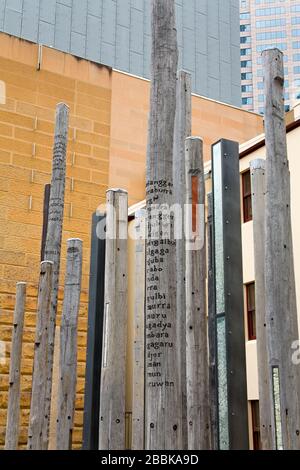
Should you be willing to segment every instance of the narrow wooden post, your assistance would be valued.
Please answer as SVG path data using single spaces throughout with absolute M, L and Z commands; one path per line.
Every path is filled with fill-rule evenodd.
M 145 210 L 140 210 L 135 215 L 135 230 L 136 234 L 135 257 L 135 305 L 134 328 L 134 336 L 133 389 L 133 397 L 132 434 L 132 450 L 144 450 L 144 383 L 145 361 L 145 227 L 146 223 L 145 216 Z
M 273 411 L 274 401 L 270 395 L 272 380 L 268 364 L 268 356 L 266 330 L 265 299 L 265 160 L 261 159 L 250 162 L 252 195 L 253 232 L 254 240 L 255 282 L 255 301 L 256 323 L 257 349 L 259 388 L 260 430 L 262 446 L 262 450 L 276 450 L 274 414 Z
M 68 450 L 72 448 L 72 435 L 74 423 L 74 417 L 76 393 L 77 373 L 77 340 L 78 318 L 80 303 L 81 286 L 82 264 L 82 240 L 78 239 L 70 239 L 67 243 L 67 260 L 64 290 L 64 296 L 62 318 L 60 332 L 60 354 L 59 377 L 57 421 L 56 446 L 56 450 Z
M 59 279 L 60 259 L 64 206 L 65 186 L 66 164 L 66 157 L 68 133 L 69 109 L 67 105 L 61 103 L 57 105 L 56 114 L 56 124 L 54 140 L 53 159 L 51 188 L 49 206 L 47 237 L 45 247 L 44 258 L 53 262 L 53 278 L 51 300 L 51 307 L 48 340 L 47 365 L 47 385 L 44 408 L 44 416 L 43 433 L 44 447 L 47 448 L 49 435 L 51 400 L 52 377 L 55 337 L 55 333 Z
M 22 344 L 24 321 L 26 294 L 26 283 L 18 283 L 16 287 L 16 300 L 13 321 L 13 332 L 11 350 L 9 381 L 9 388 L 8 401 L 7 418 L 5 444 L 5 450 L 18 450 L 19 426 L 20 404 L 20 390 L 21 368 Z
M 175 0 L 152 0 L 152 78 L 147 163 L 146 201 L 148 218 L 146 253 L 146 343 L 145 385 L 146 403 L 145 423 L 146 450 L 182 449 L 182 401 L 180 344 L 181 340 L 176 313 L 176 241 L 174 237 L 174 216 L 170 212 L 174 199 L 173 188 L 173 159 L 174 127 L 176 107 L 176 77 L 178 58 L 175 19 Z
M 273 380 L 270 401 L 274 400 L 274 406 L 277 448 L 292 450 L 300 450 L 300 366 L 292 362 L 293 346 L 299 338 L 298 328 L 292 241 L 291 215 L 290 174 L 288 164 L 284 104 L 284 72 L 283 55 L 277 48 L 262 52 L 265 71 L 265 92 L 266 96 L 265 119 L 266 151 L 267 155 L 266 166 L 266 197 L 265 268 L 265 298 L 269 364 Z
M 208 369 L 208 349 L 207 326 L 206 293 L 206 247 L 205 224 L 205 190 L 203 156 L 203 143 L 200 138 L 190 137 L 185 140 L 186 151 L 185 155 L 186 175 L 186 206 L 187 216 L 186 239 L 187 243 L 186 248 L 186 339 L 187 407 L 188 441 L 188 450 L 208 450 L 210 446 L 210 431 Z
M 187 420 L 186 415 L 187 411 L 186 384 L 186 311 L 185 288 L 185 257 L 184 216 L 184 210 L 186 194 L 185 155 L 185 139 L 191 135 L 191 75 L 184 71 L 179 71 L 177 75 L 177 86 L 176 109 L 174 139 L 174 153 L 173 180 L 177 182 L 174 186 L 174 201 L 178 206 L 178 216 L 181 217 L 181 224 L 176 225 L 179 231 L 176 242 L 176 309 L 177 311 L 176 316 L 178 323 L 178 331 L 181 331 L 182 340 L 181 341 L 181 356 L 182 360 L 181 367 L 182 376 L 181 380 L 182 390 L 182 416 L 183 434 L 182 439 L 183 449 L 187 449 L 188 444 L 187 429 Z
M 105 303 L 103 337 L 102 370 L 101 374 L 100 405 L 99 448 L 103 450 L 125 450 L 125 395 L 126 361 L 128 304 L 127 297 L 128 293 L 127 256 L 128 212 L 128 192 L 120 190 L 108 190 L 107 195 L 107 218 L 105 270 Z
M 214 281 L 215 277 L 214 262 L 214 244 L 213 221 L 213 197 L 212 193 L 207 194 L 208 208 L 208 218 L 207 222 L 208 240 L 208 309 L 208 333 L 209 355 L 209 384 L 210 418 L 211 440 L 211 446 L 212 450 L 218 450 L 218 400 L 217 377 L 217 351 L 216 336 L 217 332 L 216 327 L 215 291 L 215 285 Z
M 41 265 L 38 299 L 36 333 L 35 337 L 33 373 L 31 402 L 27 446 L 28 450 L 48 450 L 43 439 L 43 432 L 45 408 L 44 409 L 47 384 L 47 351 L 50 311 L 50 307 L 53 276 L 53 263 L 45 260 Z

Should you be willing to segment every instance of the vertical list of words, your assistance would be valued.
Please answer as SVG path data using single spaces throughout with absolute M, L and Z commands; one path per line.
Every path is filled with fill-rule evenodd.
M 165 180 L 149 181 L 147 187 L 148 228 L 146 262 L 147 283 L 146 298 L 146 356 L 147 384 L 149 388 L 166 387 L 174 387 L 173 370 L 167 367 L 167 356 L 174 347 L 175 333 L 175 318 L 173 314 L 175 310 L 170 294 L 169 282 L 170 276 L 170 260 L 175 258 L 176 242 L 173 237 L 174 217 L 170 212 L 170 205 L 160 203 L 164 194 L 170 200 L 173 193 L 173 184 Z M 175 265 L 171 268 L 175 271 Z

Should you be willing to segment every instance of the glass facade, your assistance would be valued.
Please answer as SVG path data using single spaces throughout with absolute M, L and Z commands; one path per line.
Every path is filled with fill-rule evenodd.
M 300 0 L 240 0 L 241 80 L 242 104 L 245 109 L 261 113 L 263 112 L 263 84 L 262 51 L 266 49 L 279 48 L 284 54 L 285 70 L 285 109 L 288 110 L 295 106 L 300 100 L 300 84 L 299 80 L 300 70 Z

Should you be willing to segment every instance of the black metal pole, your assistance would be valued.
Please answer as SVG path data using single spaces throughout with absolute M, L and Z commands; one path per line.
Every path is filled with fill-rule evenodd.
M 218 409 L 219 437 L 219 446 L 221 450 L 243 450 L 249 448 L 247 391 L 246 372 L 245 341 L 242 260 L 241 224 L 240 189 L 239 152 L 238 143 L 223 139 L 214 145 L 212 149 L 213 172 L 214 236 L 214 257 L 215 283 L 216 333 L 217 355 Z
M 99 426 L 100 388 L 101 365 L 102 359 L 102 347 L 103 325 L 104 301 L 105 253 L 105 239 L 98 238 L 97 233 L 97 227 L 99 223 L 105 224 L 105 216 L 94 214 L 92 220 L 91 249 L 90 271 L 89 294 L 88 321 L 85 387 L 84 412 L 83 435 L 83 450 L 98 450 Z

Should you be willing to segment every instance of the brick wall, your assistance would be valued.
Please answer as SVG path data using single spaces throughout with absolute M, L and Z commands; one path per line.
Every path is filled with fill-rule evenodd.
M 82 435 L 87 316 L 90 235 L 90 223 L 92 214 L 100 203 L 104 202 L 108 181 L 110 133 L 111 72 L 109 68 L 99 66 L 44 47 L 40 72 L 36 70 L 38 51 L 37 46 L 0 33 L 0 76 L 1 90 L 6 89 L 0 100 L 0 340 L 6 343 L 6 360 L 0 364 L 0 447 L 3 447 L 5 434 L 10 346 L 16 282 L 23 281 L 28 282 L 22 362 L 20 447 L 26 446 L 31 390 L 31 382 L 41 238 L 44 184 L 50 183 L 55 109 L 57 103 L 64 100 L 70 107 L 70 131 L 68 147 L 65 215 L 64 220 L 60 285 L 63 285 L 65 268 L 66 240 L 72 237 L 82 238 L 84 247 L 82 289 L 78 341 L 78 374 L 74 440 L 73 447 L 80 447 Z M 58 319 L 59 325 L 63 294 L 60 288 Z

